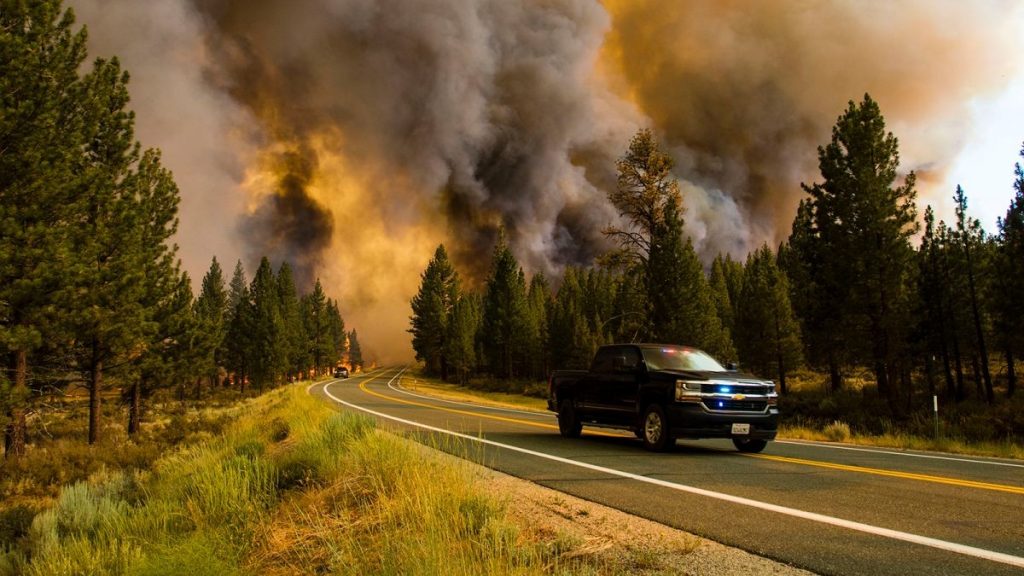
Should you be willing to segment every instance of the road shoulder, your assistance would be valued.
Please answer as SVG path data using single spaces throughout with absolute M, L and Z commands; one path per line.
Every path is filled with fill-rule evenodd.
M 605 506 L 574 497 L 458 458 L 432 448 L 421 447 L 433 457 L 457 462 L 469 467 L 492 494 L 500 494 L 508 508 L 510 517 L 529 538 L 567 543 L 566 560 L 585 555 L 588 564 L 601 567 L 601 573 L 619 574 L 756 575 L 799 576 L 813 573 L 730 547 L 639 517 Z

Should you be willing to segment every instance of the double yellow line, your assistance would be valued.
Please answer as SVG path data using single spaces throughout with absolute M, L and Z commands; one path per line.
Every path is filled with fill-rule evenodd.
M 936 483 L 963 487 L 997 491 L 1024 495 L 1024 487 L 1005 485 L 921 474 L 824 462 L 781 456 L 761 454 L 744 454 L 749 457 L 792 464 L 868 474 L 912 480 Z
M 822 468 L 934 483 L 1024 495 L 1024 487 L 1005 485 L 906 472 L 817 461 L 789 457 L 761 454 L 740 454 L 748 457 L 791 464 Z M 394 402 L 457 414 L 554 430 L 558 430 L 558 426 L 539 422 L 438 406 L 389 396 L 369 389 L 366 385 L 377 377 L 372 377 L 360 383 L 359 388 L 367 394 Z M 621 437 L 625 435 L 588 430 L 588 434 L 610 437 Z

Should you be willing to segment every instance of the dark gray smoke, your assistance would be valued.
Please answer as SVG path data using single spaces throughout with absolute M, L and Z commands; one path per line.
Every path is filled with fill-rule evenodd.
M 269 137 L 291 147 L 328 133 L 341 134 L 339 153 L 360 171 L 403 175 L 407 188 L 384 190 L 383 207 L 390 217 L 404 218 L 406 197 L 428 195 L 444 207 L 454 251 L 466 265 L 477 263 L 489 252 L 496 228 L 503 225 L 527 268 L 551 272 L 568 263 L 588 262 L 606 247 L 599 231 L 616 217 L 587 172 L 607 183 L 618 149 L 623 147 L 640 119 L 600 84 L 593 72 L 609 22 L 601 6 L 589 1 L 533 2 L 342 1 L 310 0 L 285 4 L 272 1 L 194 0 L 195 6 L 208 22 L 207 43 L 218 65 L 210 70 L 211 78 L 262 121 Z M 291 242 L 289 253 L 306 252 L 311 246 Z

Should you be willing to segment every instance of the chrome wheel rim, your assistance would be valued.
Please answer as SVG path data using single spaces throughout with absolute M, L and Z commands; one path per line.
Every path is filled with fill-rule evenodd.
M 645 422 L 645 435 L 648 442 L 654 444 L 658 442 L 662 434 L 662 422 L 659 414 L 653 411 L 647 414 Z

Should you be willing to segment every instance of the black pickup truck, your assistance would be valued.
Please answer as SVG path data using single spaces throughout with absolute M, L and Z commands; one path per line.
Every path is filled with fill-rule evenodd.
M 683 346 L 652 344 L 620 344 L 599 347 L 589 371 L 554 371 L 549 378 L 548 409 L 557 412 L 560 432 L 564 437 L 579 437 L 583 425 L 632 430 L 649 450 L 662 451 L 673 446 L 676 438 L 731 438 L 737 449 L 744 452 L 759 452 L 776 436 L 778 416 L 777 396 L 774 383 L 725 368 L 709 355 L 697 349 Z

